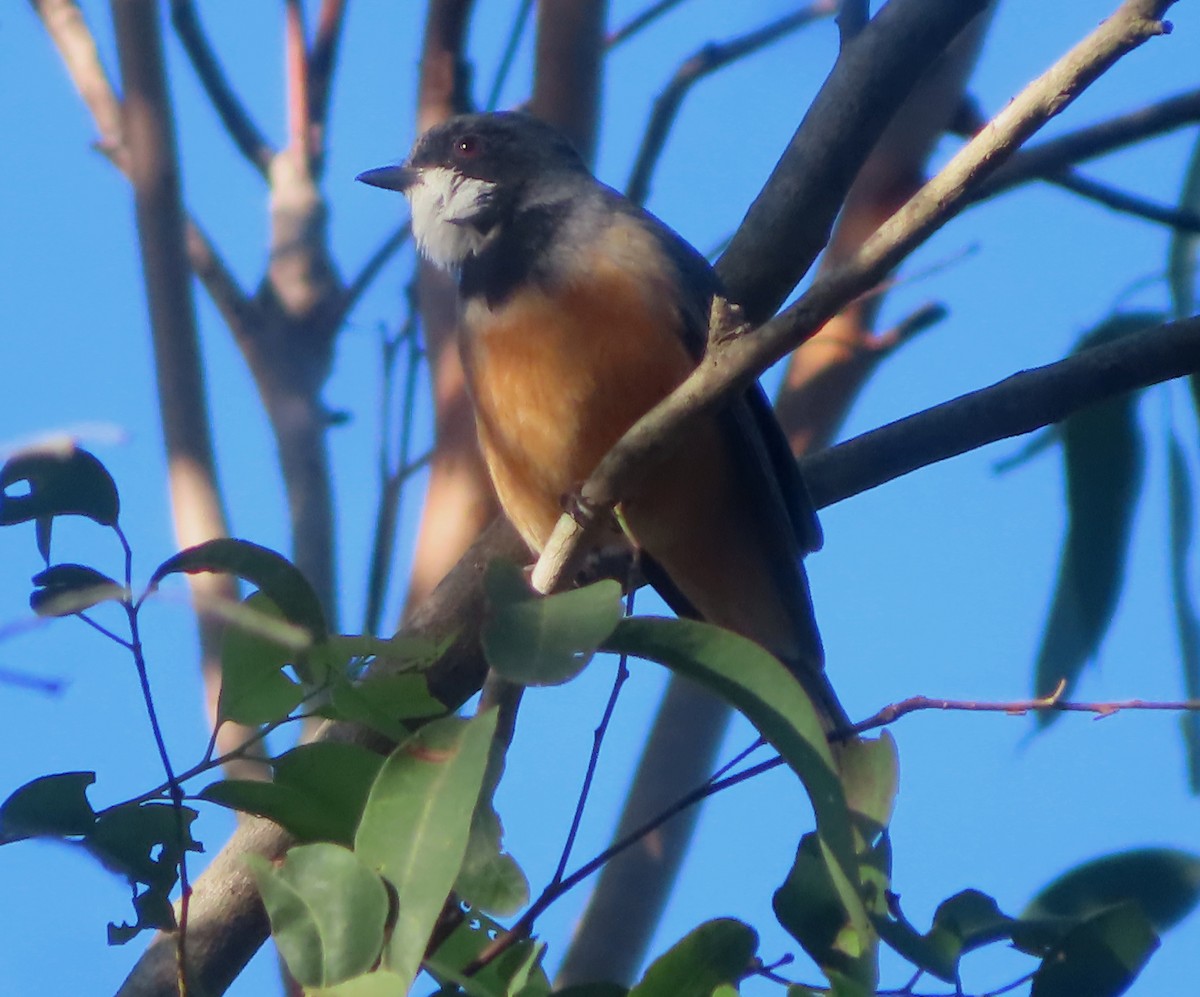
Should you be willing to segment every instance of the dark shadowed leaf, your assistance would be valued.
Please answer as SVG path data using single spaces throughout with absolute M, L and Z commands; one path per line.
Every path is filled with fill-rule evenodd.
M 554 991 L 554 997 L 625 997 L 629 993 L 628 989 L 618 984 L 605 982 L 599 982 L 570 986 L 561 990 Z
M 620 584 L 612 580 L 603 580 L 581 588 L 535 599 L 525 583 L 520 569 L 508 562 L 496 561 L 489 566 L 485 582 L 489 594 L 490 614 L 480 639 L 489 665 L 505 678 L 520 685 L 555 685 L 572 679 L 588 662 L 601 642 L 610 635 L 623 614 Z
M 110 944 L 124 944 L 140 931 L 151 928 L 169 929 L 174 927 L 174 917 L 168 896 L 178 880 L 178 864 L 184 851 L 201 852 L 202 848 L 192 837 L 190 827 L 198 813 L 188 806 L 177 809 L 168 803 L 145 802 L 138 804 L 124 804 L 102 812 L 83 841 L 84 846 L 109 869 L 126 878 L 135 892 L 134 905 L 138 917 L 134 924 L 109 925 Z
M 83 611 L 104 601 L 118 601 L 126 597 L 126 589 L 110 577 L 88 566 L 71 563 L 60 563 L 52 566 L 33 576 L 32 582 L 35 587 L 29 598 L 31 609 L 39 616 L 66 616 Z
M 1126 902 L 1133 902 L 1144 912 L 1153 928 L 1160 931 L 1172 926 L 1194 909 L 1200 896 L 1200 855 L 1168 848 L 1147 848 L 1118 853 L 1092 860 L 1067 872 L 1041 891 L 1022 914 L 1022 919 L 1061 917 L 1081 919 Z
M 1066 934 L 1057 948 L 1043 960 L 1033 979 L 1030 997 L 1116 997 L 1126 991 L 1159 943 L 1152 925 L 1136 905 L 1127 904 L 1110 908 L 1078 924 Z
M 1035 694 L 1045 697 L 1065 682 L 1064 694 L 1070 692 L 1085 666 L 1094 658 L 1111 620 L 1121 590 L 1132 522 L 1144 470 L 1144 442 L 1136 417 L 1138 394 L 1122 395 L 1075 413 L 1061 425 L 1066 473 L 1068 528 L 1060 558 L 1056 587 L 1035 667 Z M 1162 315 L 1139 313 L 1112 317 L 1083 338 L 1078 350 L 1119 339 L 1160 321 Z M 1052 711 L 1039 711 L 1036 720 L 1044 727 L 1059 715 Z
M 85 449 L 70 448 L 33 448 L 16 454 L 0 467 L 0 527 L 34 520 L 38 527 L 38 545 L 43 557 L 49 559 L 50 524 L 56 515 L 80 515 L 106 526 L 115 526 L 119 515 L 119 499 L 115 482 L 101 462 Z
M 37 778 L 16 789 L 0 806 L 0 841 L 40 835 L 63 837 L 88 834 L 94 824 L 96 815 L 87 799 L 86 789 L 96 781 L 95 772 L 64 772 Z
M 791 869 L 784 883 L 773 895 L 773 908 L 778 921 L 801 945 L 826 974 L 838 973 L 848 982 L 872 989 L 875 981 L 874 932 L 861 901 L 835 880 L 836 864 L 831 862 L 817 834 L 809 833 L 802 837 Z
M 246 860 L 253 873 L 269 915 L 273 935 L 292 975 L 305 987 L 320 987 L 339 983 L 370 970 L 380 955 L 388 909 L 387 891 L 381 879 L 350 850 L 334 844 L 300 845 L 289 850 L 282 866 L 277 868 L 260 856 L 247 856 Z
M 318 597 L 299 569 L 277 552 L 245 540 L 217 538 L 184 550 L 165 561 L 153 573 L 150 584 L 152 590 L 169 574 L 211 572 L 230 574 L 250 582 L 274 603 L 288 621 L 304 628 L 316 642 L 325 638 L 328 629 Z
M 1198 253 L 1200 249 L 1200 235 L 1175 228 L 1171 232 L 1168 250 L 1167 272 L 1174 318 L 1184 318 L 1195 312 Z M 1190 157 L 1179 202 L 1179 209 L 1200 215 L 1200 136 L 1198 136 Z
M 283 614 L 263 592 L 255 592 L 242 603 L 262 623 L 252 629 L 239 625 L 225 627 L 221 647 L 222 682 L 218 704 L 218 714 L 221 719 L 251 725 L 256 725 L 280 720 L 288 716 L 305 697 L 305 688 L 282 671 L 285 666 L 296 661 L 297 652 L 275 636 L 266 624 L 282 620 Z
M 480 793 L 496 723 L 496 711 L 491 710 L 467 721 L 453 716 L 427 724 L 399 746 L 385 762 L 372 786 L 354 842 L 357 855 L 393 885 L 399 897 L 398 918 L 384 956 L 384 964 L 410 984 L 420 965 L 431 932 L 460 869 L 467 846 L 472 814 Z
M 710 997 L 720 984 L 738 982 L 751 968 L 751 963 L 758 946 L 758 935 L 751 927 L 737 920 L 724 918 L 709 921 L 696 928 L 650 965 L 642 979 L 630 992 L 630 997 Z
M 1168 461 L 1170 528 L 1170 575 L 1173 609 L 1183 669 L 1184 685 L 1188 699 L 1200 699 L 1200 625 L 1189 582 L 1188 569 L 1194 532 L 1193 490 L 1184 451 L 1173 430 L 1168 440 Z M 1200 793 L 1200 713 L 1189 711 L 1182 714 L 1181 723 L 1188 766 L 1190 788 L 1193 793 Z
M 354 744 L 331 742 L 318 742 L 297 747 L 273 760 L 274 780 L 270 782 L 251 780 L 221 780 L 205 788 L 199 795 L 200 799 L 274 820 L 302 842 L 326 841 L 349 845 L 352 841 L 370 788 L 383 762 L 382 756 Z

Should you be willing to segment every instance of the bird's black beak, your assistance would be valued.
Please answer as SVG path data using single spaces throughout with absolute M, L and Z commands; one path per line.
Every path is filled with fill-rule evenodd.
M 356 180 L 375 187 L 402 192 L 406 192 L 410 188 L 419 180 L 420 170 L 406 166 L 387 166 L 366 171 L 357 175 Z

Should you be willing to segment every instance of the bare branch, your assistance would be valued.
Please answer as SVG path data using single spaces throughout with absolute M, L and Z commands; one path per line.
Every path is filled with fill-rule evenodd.
M 1048 177 L 1066 167 L 1084 162 L 1130 145 L 1200 121 L 1200 90 L 1193 90 L 1032 146 L 1015 155 L 974 193 L 977 199 L 987 198 L 1011 187 L 1029 180 Z
M 284 23 L 287 94 L 287 126 L 288 146 L 307 166 L 310 160 L 310 123 L 308 57 L 304 13 L 301 0 L 285 0 L 284 5 L 285 18 Z
M 636 203 L 643 204 L 648 196 L 650 180 L 683 101 L 693 86 L 705 77 L 782 39 L 816 20 L 833 14 L 837 8 L 836 0 L 817 0 L 800 10 L 779 18 L 766 25 L 724 43 L 709 43 L 682 62 L 665 88 L 656 99 L 626 189 L 626 195 Z
M 308 97 L 310 132 L 309 141 L 314 163 L 314 173 L 319 176 L 322 171 L 328 125 L 329 103 L 335 66 L 344 23 L 346 0 L 323 0 L 318 17 L 316 32 L 308 58 Z
M 171 20 L 182 45 L 214 109 L 220 118 L 227 132 L 243 156 L 265 179 L 275 151 L 251 117 L 247 109 L 231 88 L 199 21 L 193 0 L 171 0 Z
M 994 171 L 1002 160 L 1122 56 L 1165 30 L 1159 18 L 1171 5 L 1172 0 L 1125 0 L 1114 14 L 1023 91 L 931 181 L 869 239 L 849 262 L 824 272 L 793 306 L 749 336 L 749 328 L 719 333 L 695 373 L 623 437 L 598 466 L 580 493 L 583 506 L 611 507 L 645 469 L 669 449 L 682 424 L 749 384 L 756 374 L 793 350 L 850 300 L 882 279 L 901 259 L 967 205 L 973 186 Z M 564 516 L 563 530 L 582 531 Z M 557 552 L 566 564 L 570 549 Z M 855 44 L 869 37 L 866 29 Z
M 684 0 L 659 0 L 631 18 L 626 23 L 610 33 L 605 41 L 606 47 L 610 50 L 628 40 L 650 25 L 656 20 L 681 5 Z
M 422 51 L 418 89 L 417 129 L 419 134 L 452 115 L 469 110 L 469 84 L 470 68 L 463 54 L 473 4 L 473 0 L 430 0 L 427 17 Z
M 527 109 L 536 116 L 556 126 L 568 136 L 587 162 L 593 162 L 598 128 L 606 0 L 539 0 L 538 9 L 533 90 Z
M 911 713 L 926 710 L 970 712 L 994 712 L 1014 716 L 1022 716 L 1032 712 L 1073 712 L 1094 714 L 1097 720 L 1126 710 L 1135 711 L 1200 712 L 1200 700 L 1156 701 L 1138 699 L 1100 702 L 1061 701 L 1053 694 L 1042 698 L 1003 702 L 939 699 L 920 695 L 886 706 L 870 717 L 854 725 L 852 732 L 856 734 L 886 726 Z
M 491 86 L 483 106 L 489 111 L 497 108 L 503 88 L 506 82 L 522 38 L 524 34 L 533 5 L 533 0 L 522 0 L 513 17 L 508 36 Z
M 1193 318 L 1143 331 L 1049 365 L 1017 373 L 995 385 L 975 391 L 867 433 L 800 461 L 816 506 L 830 505 L 940 460 L 947 459 L 1009 437 L 1021 435 L 1055 423 L 1101 400 L 1200 370 L 1200 318 Z
M 1116 211 L 1132 215 L 1185 232 L 1200 233 L 1200 214 L 1195 212 L 1160 204 L 1140 196 L 1128 193 L 1081 175 L 1077 171 L 1069 170 L 1046 177 L 1047 181 L 1066 190 Z
M 763 321 L 776 311 L 827 242 L 837 213 L 856 174 L 883 131 L 928 66 L 975 16 L 985 9 L 991 0 L 960 0 L 952 5 L 937 0 L 890 0 L 842 52 L 763 191 L 758 195 L 716 268 L 730 298 L 744 307 L 751 321 Z
M 870 19 L 870 5 L 869 0 L 840 0 L 840 9 L 837 15 L 837 23 L 843 47 L 855 38 L 860 31 L 864 28 Z
M 353 308 L 361 296 L 395 254 L 405 245 L 411 233 L 410 227 L 406 223 L 393 231 L 368 258 L 359 271 L 349 283 L 343 295 L 342 306 L 343 315 L 348 314 Z

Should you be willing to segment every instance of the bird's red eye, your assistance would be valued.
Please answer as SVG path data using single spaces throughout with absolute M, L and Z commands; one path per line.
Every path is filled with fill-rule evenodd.
M 455 141 L 454 150 L 457 155 L 462 158 L 473 158 L 481 151 L 481 143 L 478 137 L 472 134 L 468 134 Z

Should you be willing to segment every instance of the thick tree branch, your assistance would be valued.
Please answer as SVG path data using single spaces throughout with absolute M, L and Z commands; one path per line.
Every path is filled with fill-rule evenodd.
M 556 126 L 566 134 L 589 163 L 594 160 L 600 105 L 604 34 L 607 0 L 540 0 L 538 7 L 533 90 L 527 109 L 536 116 Z
M 231 87 L 202 28 L 193 0 L 171 0 L 172 24 L 209 100 L 233 142 L 246 160 L 266 179 L 275 151 Z
M 802 342 L 849 301 L 883 279 L 898 262 L 967 205 L 973 187 L 994 171 L 1001 161 L 1121 57 L 1166 30 L 1159 19 L 1173 0 L 1125 0 L 1113 15 L 1026 88 L 901 209 L 868 240 L 851 260 L 821 274 L 795 304 L 751 334 L 748 329 L 716 329 L 706 356 L 692 376 L 630 430 L 605 457 L 581 490 L 582 505 L 603 508 L 615 505 L 633 482 L 668 451 L 682 424 L 716 406 Z M 555 530 L 553 556 L 540 558 L 536 573 L 548 587 L 574 555 L 574 541 L 566 540 L 583 532 L 570 516 L 564 516 Z
M 950 4 L 935 0 L 890 0 L 842 52 L 762 192 L 758 195 L 716 268 L 730 298 L 741 305 L 752 322 L 762 322 L 778 309 L 829 239 L 834 219 L 857 173 L 886 126 L 929 65 L 976 15 L 986 8 L 990 0 L 963 0 Z
M 1002 381 L 905 418 L 803 459 L 800 464 L 817 508 L 833 504 L 923 467 L 1010 437 L 1026 434 L 1060 421 L 1075 412 L 1112 397 L 1200 370 L 1200 316 L 1144 330 L 1101 347 L 1095 347 L 1053 364 L 1017 373 Z

